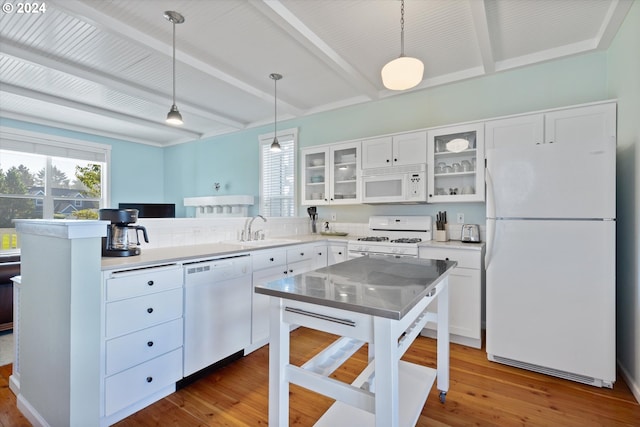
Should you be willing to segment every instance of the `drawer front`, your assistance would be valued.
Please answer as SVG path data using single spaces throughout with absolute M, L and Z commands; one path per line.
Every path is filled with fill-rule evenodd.
M 285 265 L 286 263 L 286 252 L 283 248 L 282 250 L 274 250 L 262 251 L 256 252 L 251 254 L 253 266 L 253 271 L 271 267 Z
M 106 375 L 111 375 L 159 356 L 170 351 L 181 347 L 183 342 L 183 319 L 177 319 L 172 321 L 126 335 L 106 342 Z
M 313 246 L 302 246 L 293 248 L 287 250 L 287 263 L 290 264 L 295 263 L 300 261 L 304 261 L 313 259 L 315 253 Z
M 106 305 L 106 338 L 116 337 L 122 335 L 182 317 L 183 305 L 183 288 L 176 289 L 144 296 L 108 303 Z
M 176 382 L 182 378 L 182 349 L 180 348 L 115 375 L 105 378 L 105 416 L 110 415 Z
M 112 301 L 133 297 L 166 290 L 178 287 L 182 287 L 183 281 L 183 272 L 181 267 L 173 266 L 168 268 L 148 269 L 138 271 L 115 273 L 114 277 L 106 280 L 106 301 Z
M 461 268 L 481 269 L 481 251 L 457 249 L 451 249 L 429 248 L 419 247 L 419 257 L 426 259 L 440 259 L 442 260 L 447 259 L 459 262 L 457 267 Z
M 347 260 L 347 249 L 346 245 L 344 246 L 329 246 L 328 264 L 330 265 L 345 261 Z

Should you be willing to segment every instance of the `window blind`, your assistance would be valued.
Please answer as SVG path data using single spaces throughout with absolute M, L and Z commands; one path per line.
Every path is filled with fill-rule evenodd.
M 281 152 L 271 152 L 270 147 L 274 136 L 260 136 L 260 162 L 261 168 L 260 175 L 261 179 L 260 196 L 260 213 L 265 216 L 274 217 L 290 217 L 296 215 L 295 194 L 295 176 L 296 142 L 297 131 L 285 131 L 277 135 L 281 148 Z

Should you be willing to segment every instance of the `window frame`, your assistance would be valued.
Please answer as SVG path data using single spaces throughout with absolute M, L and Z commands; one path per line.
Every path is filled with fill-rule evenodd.
M 298 216 L 298 175 L 298 128 L 291 128 L 278 131 L 277 133 L 278 139 L 293 139 L 292 159 L 293 163 L 292 189 L 293 193 L 292 197 L 293 211 L 291 216 L 287 216 L 286 218 L 290 217 L 294 218 Z M 272 144 L 274 137 L 274 133 L 273 132 L 266 134 L 262 134 L 258 136 L 259 164 L 259 213 L 263 213 L 263 207 L 265 206 L 264 199 L 265 196 L 263 192 L 264 176 L 265 171 L 264 166 L 263 146 Z
M 100 208 L 110 206 L 111 199 L 109 181 L 111 166 L 111 146 L 83 140 L 4 126 L 0 126 L 0 149 L 27 154 L 43 155 L 46 159 L 47 168 L 51 167 L 52 157 L 63 158 L 90 162 L 92 161 L 104 163 L 101 173 L 101 196 L 98 202 Z M 43 196 L 27 197 L 43 204 L 43 219 L 53 219 L 53 211 L 44 207 L 52 203 L 46 203 L 47 200 L 60 199 L 52 194 L 47 194 Z M 16 195 L 3 195 L 2 197 L 13 197 Z M 18 197 L 24 198 L 19 194 Z

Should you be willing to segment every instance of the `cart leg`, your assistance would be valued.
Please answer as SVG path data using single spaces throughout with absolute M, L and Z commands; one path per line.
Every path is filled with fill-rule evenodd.
M 392 320 L 375 316 L 374 319 L 374 326 L 375 366 L 375 427 L 399 427 L 399 367 L 397 353 L 397 336 L 394 337 Z
M 449 285 L 447 276 L 442 283 L 443 287 L 438 295 L 437 331 L 437 388 L 441 391 L 440 400 L 444 404 L 444 397 L 449 388 Z
M 269 356 L 269 426 L 278 427 L 284 427 L 289 425 L 289 384 L 285 375 L 285 367 L 289 362 L 289 328 L 283 319 L 283 303 L 281 299 L 275 297 L 271 297 L 270 306 L 270 333 Z

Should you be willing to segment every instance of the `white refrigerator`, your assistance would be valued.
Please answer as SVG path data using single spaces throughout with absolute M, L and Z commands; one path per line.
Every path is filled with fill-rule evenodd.
M 487 131 L 496 133 L 487 142 L 486 160 L 487 200 L 486 303 L 486 348 L 489 360 L 597 386 L 612 387 L 615 380 L 615 140 L 615 104 L 592 117 L 581 113 L 574 117 L 559 115 L 539 115 L 518 119 L 534 132 L 524 132 L 519 139 L 518 126 L 488 126 Z M 541 138 L 531 136 L 540 133 Z M 554 134 L 548 135 L 550 127 Z

